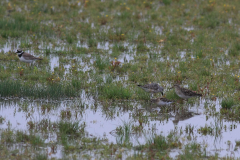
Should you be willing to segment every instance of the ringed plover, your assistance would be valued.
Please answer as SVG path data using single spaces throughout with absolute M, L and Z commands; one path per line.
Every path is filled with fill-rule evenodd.
M 18 48 L 16 53 L 18 54 L 19 60 L 23 62 L 30 63 L 34 62 L 36 60 L 43 60 L 40 58 L 38 58 L 28 53 L 26 53 L 20 49 L 19 50 Z

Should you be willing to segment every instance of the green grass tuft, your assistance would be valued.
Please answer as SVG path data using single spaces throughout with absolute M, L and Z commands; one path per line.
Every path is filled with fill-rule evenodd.
M 130 139 L 132 130 L 132 122 L 127 122 L 123 121 L 123 125 L 122 126 L 118 126 L 116 129 L 116 136 L 117 136 L 116 138 L 117 144 L 124 145 L 126 145 L 130 143 Z
M 76 95 L 77 91 L 72 85 L 66 84 L 51 84 L 44 86 L 38 86 L 34 84 L 29 83 L 31 84 L 25 83 L 23 84 L 19 81 L 3 80 L 5 81 L 0 81 L 0 89 L 1 87 L 0 93 L 1 97 L 7 97 L 11 96 L 15 97 L 15 96 L 19 97 L 23 97 L 42 98 L 52 98 L 56 99 L 69 97 L 73 97 Z
M 48 159 L 47 154 L 36 154 L 34 158 L 36 160 L 47 160 Z
M 173 100 L 177 100 L 182 99 L 175 93 L 175 89 L 171 89 L 171 90 L 165 93 L 166 94 L 166 98 L 169 99 Z
M 240 49 L 240 43 L 238 42 L 237 42 L 233 44 L 229 51 L 229 55 L 234 56 L 234 57 L 239 55 Z
M 98 55 L 95 62 L 95 66 L 100 70 L 103 70 L 110 66 L 110 62 L 107 60 L 103 59 L 99 56 Z
M 223 109 L 231 109 L 234 104 L 235 104 L 234 100 L 231 98 L 226 98 L 222 100 L 221 105 Z
M 59 132 L 62 134 L 75 135 L 79 132 L 80 128 L 79 123 L 77 122 L 68 122 L 60 121 L 58 124 Z
M 166 150 L 169 146 L 169 145 L 166 138 L 164 136 L 160 135 L 157 135 L 153 136 L 150 140 L 149 138 L 148 144 L 151 149 L 164 150 Z
M 171 4 L 171 0 L 163 0 L 162 2 L 166 5 L 170 5 Z
M 110 83 L 112 84 L 105 84 L 105 85 L 100 87 L 100 92 L 103 97 L 110 99 L 128 99 L 132 97 L 132 92 L 131 90 L 127 88 L 122 86 L 122 84 L 118 83 L 120 84 L 116 84 Z

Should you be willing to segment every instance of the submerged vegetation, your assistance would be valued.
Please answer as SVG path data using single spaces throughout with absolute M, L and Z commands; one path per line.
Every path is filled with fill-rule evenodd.
M 1 0 L 0 5 L 0 103 L 1 108 L 0 119 L 0 157 L 6 159 L 141 159 L 234 159 L 239 158 L 239 139 L 228 139 L 227 133 L 238 130 L 240 107 L 239 103 L 240 91 L 240 56 L 239 13 L 240 3 L 236 0 L 231 1 L 217 0 L 210 1 L 164 0 L 127 0 L 106 1 L 92 0 L 81 0 L 77 1 L 57 0 L 48 1 L 44 0 Z M 169 106 L 159 108 L 150 103 L 151 96 L 136 85 L 156 82 L 164 87 L 164 97 L 177 102 Z M 200 98 L 192 98 L 187 101 L 182 100 L 171 87 L 174 83 L 204 95 Z M 29 65 L 21 62 L 15 52 L 18 48 L 35 56 L 44 59 Z M 161 94 L 154 94 L 155 99 Z M 225 151 L 218 152 L 221 149 Z

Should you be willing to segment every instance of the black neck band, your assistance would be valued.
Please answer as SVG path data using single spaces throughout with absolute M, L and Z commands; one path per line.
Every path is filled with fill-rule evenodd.
M 20 53 L 22 54 L 18 54 L 18 56 L 19 58 L 23 56 L 21 55 L 25 52 Z

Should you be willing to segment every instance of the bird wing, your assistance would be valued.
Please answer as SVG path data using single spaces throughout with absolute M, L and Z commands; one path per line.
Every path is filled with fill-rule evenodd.
M 163 92 L 164 88 L 160 86 L 156 83 L 150 83 L 152 84 L 147 84 L 142 87 L 147 88 L 154 90 L 158 90 L 162 92 Z
M 202 96 L 202 94 L 199 94 L 190 90 L 183 88 L 181 88 L 181 90 L 185 95 L 190 96 Z
M 154 103 L 158 102 L 158 99 L 151 99 L 151 102 L 155 102 Z
M 24 53 L 24 58 L 27 60 L 32 60 L 36 59 L 43 60 L 40 58 L 38 58 L 30 54 L 26 53 Z
M 172 100 L 170 100 L 166 98 L 160 98 L 161 101 L 166 102 L 175 102 Z

